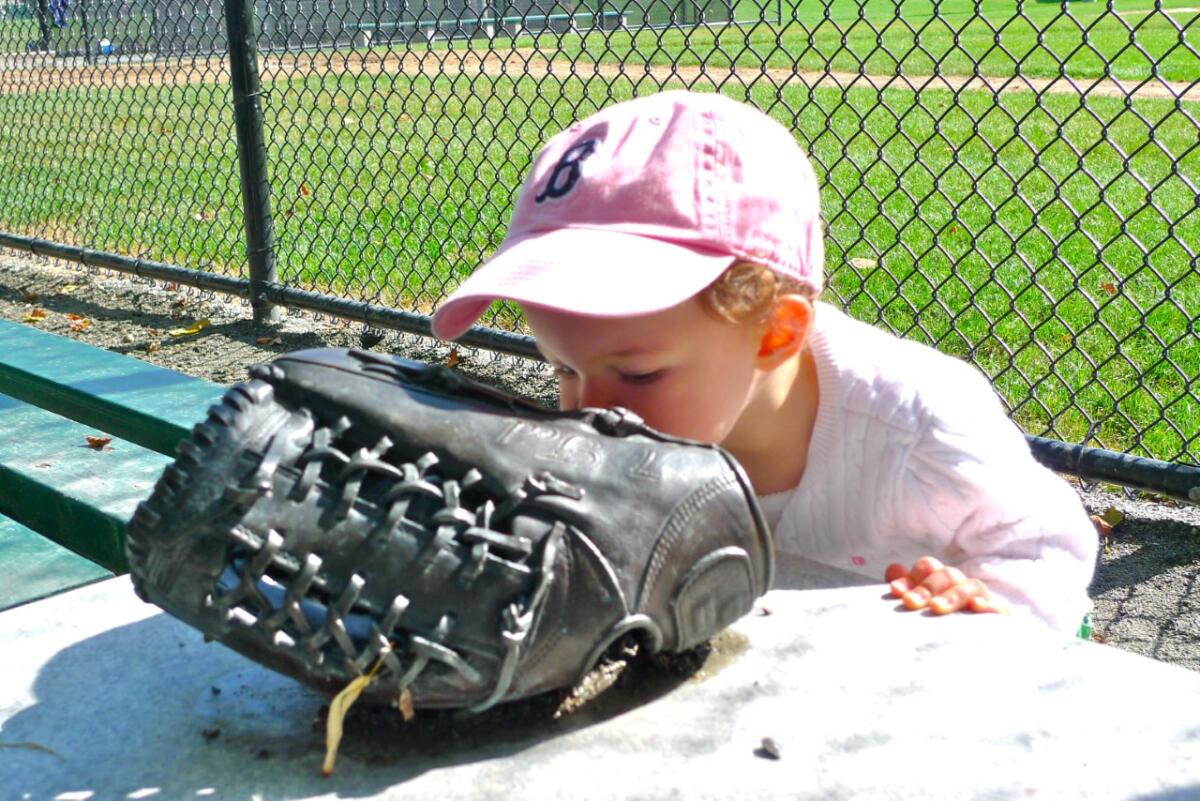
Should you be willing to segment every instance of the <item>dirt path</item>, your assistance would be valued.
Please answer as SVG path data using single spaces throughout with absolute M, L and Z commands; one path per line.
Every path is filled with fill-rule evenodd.
M 1200 81 L 1189 83 L 1153 79 L 1131 83 L 1113 78 L 1094 79 L 936 75 L 870 75 L 840 71 L 806 71 L 769 67 L 663 66 L 646 64 L 575 61 L 530 48 L 502 51 L 487 51 L 460 49 L 399 53 L 368 51 L 293 53 L 280 56 L 265 54 L 260 59 L 263 81 L 282 80 L 309 74 L 422 75 L 426 77 L 476 75 L 513 78 L 574 77 L 584 81 L 599 79 L 611 84 L 623 81 L 640 86 L 648 81 L 656 88 L 670 85 L 706 88 L 732 85 L 749 86 L 763 82 L 779 87 L 798 83 L 810 88 L 927 90 L 1021 92 L 1200 102 Z M 117 87 L 221 83 L 228 81 L 228 65 L 219 57 L 172 61 L 115 61 L 94 65 L 61 63 L 50 56 L 0 57 L 0 90 L 7 92 L 43 91 L 66 87 Z

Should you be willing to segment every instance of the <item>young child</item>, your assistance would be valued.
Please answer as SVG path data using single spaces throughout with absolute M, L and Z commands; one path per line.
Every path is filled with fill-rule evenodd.
M 1098 536 L 1071 487 L 1037 463 L 984 376 L 965 363 L 871 327 L 818 300 L 824 259 L 817 179 L 790 132 L 756 109 L 716 94 L 666 92 L 609 106 L 551 139 L 539 154 L 521 192 L 503 245 L 435 312 L 433 332 L 448 340 L 462 335 L 497 298 L 519 302 L 540 349 L 559 375 L 561 408 L 624 406 L 664 433 L 721 444 L 741 462 L 758 493 L 779 550 L 887 581 L 906 607 L 934 612 L 1025 610 L 1064 631 L 1075 632 L 1090 606 L 1086 591 L 1094 566 Z

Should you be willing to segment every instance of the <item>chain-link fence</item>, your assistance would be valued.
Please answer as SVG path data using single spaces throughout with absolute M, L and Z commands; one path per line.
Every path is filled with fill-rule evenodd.
M 385 324 L 414 326 L 499 243 L 522 175 L 541 142 L 576 118 L 618 100 L 676 85 L 721 92 L 757 105 L 794 131 L 819 172 L 828 236 L 828 300 L 859 317 L 972 361 L 986 371 L 1026 431 L 1172 461 L 1200 462 L 1200 261 L 1200 22 L 1190 0 L 1108 2 L 875 2 L 871 0 L 509 0 L 245 0 L 185 4 L 176 0 L 10 0 L 0 8 L 0 242 L 227 290 Z M 487 324 L 496 331 L 522 331 L 516 311 L 501 305 Z M 225 5 L 252 19 L 255 34 L 239 44 Z M 258 159 L 245 128 L 260 120 Z

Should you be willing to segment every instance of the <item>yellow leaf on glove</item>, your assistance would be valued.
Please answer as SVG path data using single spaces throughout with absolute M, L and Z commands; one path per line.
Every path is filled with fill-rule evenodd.
M 326 754 L 321 773 L 324 778 L 332 775 L 338 749 L 343 732 L 343 721 L 349 709 L 368 686 L 383 663 L 383 657 L 390 651 L 390 647 L 385 647 L 381 652 L 380 657 L 370 671 L 351 680 L 348 685 L 335 696 L 331 703 L 326 723 Z

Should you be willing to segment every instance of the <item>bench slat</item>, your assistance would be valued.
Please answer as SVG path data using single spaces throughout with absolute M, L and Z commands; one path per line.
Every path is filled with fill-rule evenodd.
M 102 429 L 116 437 L 171 456 L 177 443 L 188 435 L 193 425 L 203 419 L 208 408 L 219 400 L 225 389 L 219 385 L 14 322 L 0 320 L 0 392 L 76 421 Z
M 8 518 L 0 517 L 0 563 L 3 567 L 3 578 L 0 582 L 0 611 L 37 600 L 111 576 L 111 572 L 76 554 Z
M 165 466 L 171 461 L 167 456 L 116 438 L 102 450 L 89 447 L 86 436 L 102 435 L 102 429 L 90 427 L 0 394 L 0 479 L 0 514 L 26 526 L 114 572 L 124 572 L 127 568 L 124 552 L 124 527 L 140 500 L 148 496 Z

